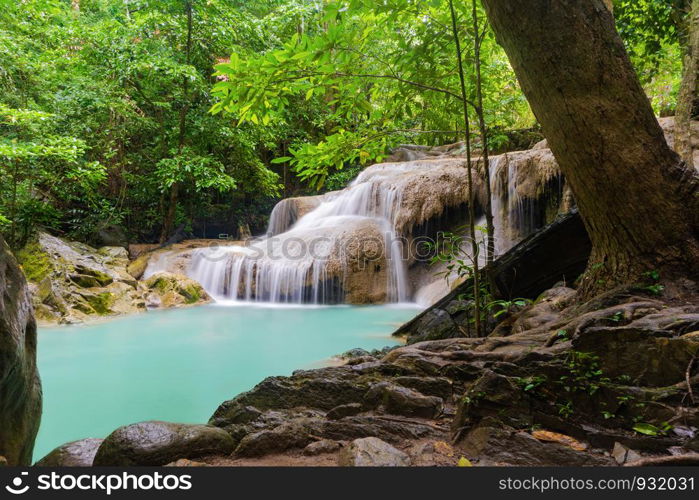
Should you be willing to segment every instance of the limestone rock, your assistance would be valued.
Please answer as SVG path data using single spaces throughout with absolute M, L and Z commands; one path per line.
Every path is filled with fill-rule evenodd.
M 340 452 L 338 461 L 338 465 L 348 467 L 389 467 L 410 466 L 410 459 L 408 455 L 385 442 L 375 437 L 366 437 L 368 438 L 357 439 L 353 441 Z
M 95 249 L 85 244 L 64 240 L 45 233 L 40 233 L 18 253 L 18 258 L 33 290 L 33 303 L 40 323 L 75 323 L 84 321 L 92 317 L 140 312 L 146 310 L 143 295 L 136 279 L 127 272 L 128 254 L 123 247 L 106 247 Z
M 224 431 L 213 426 L 180 424 L 157 421 L 147 421 L 118 428 L 108 436 L 100 446 L 94 460 L 94 466 L 125 466 L 142 465 L 155 466 L 164 465 L 181 458 L 194 458 L 213 454 L 228 455 L 233 451 L 235 444 L 232 438 Z
M 35 466 L 45 467 L 89 467 L 93 465 L 93 462 L 98 449 L 102 443 L 104 439 L 90 438 L 80 440 L 67 443 L 56 448 L 40 460 L 35 463 Z
M 9 465 L 31 465 L 32 452 L 41 417 L 42 399 L 41 385 L 36 364 L 37 331 L 30 297 L 26 281 L 6 243 L 0 236 L 0 423 L 0 455 L 4 456 Z
M 149 308 L 168 308 L 180 306 L 200 304 L 210 302 L 212 299 L 199 283 L 186 276 L 174 274 L 166 272 L 159 272 L 148 278 L 145 282 L 147 290 L 146 303 Z

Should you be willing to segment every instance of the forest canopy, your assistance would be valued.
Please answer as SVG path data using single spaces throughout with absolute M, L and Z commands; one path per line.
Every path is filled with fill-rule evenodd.
M 166 241 L 176 233 L 205 237 L 237 233 L 240 227 L 262 232 L 272 205 L 281 197 L 344 187 L 365 165 L 381 160 L 399 143 L 441 145 L 463 138 L 462 103 L 448 0 L 335 0 L 319 1 L 297 0 L 5 0 L 0 17 L 0 230 L 13 246 L 20 246 L 40 227 L 91 243 Z M 681 81 L 687 3 L 680 0 L 617 0 L 614 5 L 617 25 L 656 114 L 673 114 Z M 473 120 L 477 120 L 476 78 L 473 43 L 479 36 L 482 67 L 483 112 L 491 149 L 508 140 L 508 131 L 538 127 L 504 53 L 486 23 L 474 32 L 473 13 L 485 20 L 484 11 L 465 1 L 455 3 L 458 37 L 463 47 L 466 99 Z

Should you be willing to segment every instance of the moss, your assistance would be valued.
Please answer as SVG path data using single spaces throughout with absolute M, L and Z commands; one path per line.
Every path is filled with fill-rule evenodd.
M 171 280 L 164 277 L 160 277 L 150 286 L 162 293 L 165 293 L 169 291 L 173 288 L 173 284 Z
M 137 279 L 141 279 L 148 265 L 151 254 L 149 252 L 138 257 L 127 266 L 127 272 L 132 276 Z
M 111 307 L 114 302 L 114 295 L 109 292 L 106 292 L 93 295 L 85 295 L 84 297 L 87 302 L 93 308 L 96 313 L 104 315 L 105 314 L 109 314 L 111 311 Z
M 17 253 L 17 258 L 26 277 L 30 281 L 36 283 L 40 282 L 50 274 L 53 269 L 49 255 L 44 251 L 38 243 L 34 241 L 29 243 Z
M 186 304 L 192 304 L 198 302 L 201 298 L 201 292 L 198 286 L 194 284 L 184 286 L 180 289 L 180 293 L 185 299 Z

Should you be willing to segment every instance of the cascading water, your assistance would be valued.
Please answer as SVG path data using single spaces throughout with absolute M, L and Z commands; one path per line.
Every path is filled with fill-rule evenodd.
M 325 195 L 317 207 L 297 220 L 286 232 L 276 233 L 291 220 L 290 208 L 285 201 L 280 202 L 272 215 L 267 236 L 248 245 L 198 249 L 193 252 L 189 275 L 201 283 L 207 291 L 217 298 L 235 300 L 292 303 L 327 303 L 342 302 L 344 293 L 343 280 L 347 274 L 351 249 L 371 244 L 381 247 L 377 262 L 385 262 L 387 269 L 386 302 L 403 302 L 409 300 L 410 290 L 402 246 L 395 229 L 396 214 L 401 202 L 401 191 L 391 180 L 395 175 L 406 171 L 410 166 L 392 164 L 389 168 L 384 165 L 376 165 L 367 169 L 345 190 Z
M 421 159 L 373 165 L 364 170 L 346 189 L 317 196 L 285 199 L 279 202 L 272 212 L 266 236 L 246 242 L 245 246 L 235 245 L 169 251 L 153 257 L 144 276 L 163 271 L 183 272 L 201 283 L 210 294 L 219 300 L 322 304 L 404 302 L 412 299 L 427 306 L 446 293 L 449 287 L 443 278 L 434 275 L 441 270 L 419 264 L 410 254 L 423 229 L 434 223 L 464 225 L 465 205 L 468 201 L 468 177 L 463 158 L 445 155 Z M 519 241 L 555 216 L 562 186 L 557 165 L 549 149 L 534 149 L 492 157 L 489 169 L 497 255 L 503 254 Z M 457 218 L 439 219 L 450 210 L 458 206 Z M 483 179 L 475 178 L 477 194 L 483 191 Z M 439 226 L 432 229 L 445 229 L 450 226 Z

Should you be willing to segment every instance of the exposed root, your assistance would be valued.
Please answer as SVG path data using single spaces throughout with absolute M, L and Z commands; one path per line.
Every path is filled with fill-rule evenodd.
M 699 465 L 699 453 L 692 453 L 690 454 L 685 454 L 672 456 L 654 457 L 643 458 L 635 461 L 624 464 L 625 467 L 640 467 L 663 466 L 694 466 Z

